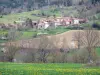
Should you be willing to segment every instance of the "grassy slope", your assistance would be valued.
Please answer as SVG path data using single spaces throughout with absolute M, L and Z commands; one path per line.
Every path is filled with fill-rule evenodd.
M 50 7 L 49 9 L 41 10 L 43 9 L 39 10 L 36 10 L 27 12 L 17 13 L 6 15 L 3 16 L 3 18 L 0 18 L 0 23 L 13 23 L 14 21 L 18 21 L 20 17 L 21 18 L 31 18 L 33 20 L 37 20 L 41 18 L 41 17 L 30 15 L 33 14 L 40 14 L 44 13 L 50 16 L 56 15 L 56 16 L 60 17 L 61 16 L 61 12 L 63 12 L 63 14 L 66 14 L 68 16 L 74 16 L 72 15 L 77 16 L 78 14 L 75 8 L 74 10 L 74 7 L 67 7 L 62 10 L 63 9 L 58 9 L 54 7 Z
M 0 18 L 0 22 L 3 23 L 13 23 L 14 21 L 18 21 L 20 19 L 18 18 L 24 17 L 28 17 L 26 18 L 30 17 L 28 18 L 33 18 L 37 19 L 39 17 L 33 17 L 29 14 L 39 12 L 37 11 L 32 11 L 30 12 L 26 12 L 14 14 L 4 15 L 3 18 Z
M 33 10 L 35 11 L 26 12 L 18 13 L 6 15 L 3 16 L 3 18 L 0 18 L 0 23 L 13 23 L 15 21 L 19 21 L 19 18 L 31 18 L 33 20 L 37 20 L 41 18 L 37 16 L 33 16 L 30 14 L 40 14 L 44 11 L 38 10 Z M 54 15 L 55 13 L 56 16 L 60 16 L 60 13 L 58 12 L 54 12 L 54 13 L 48 10 L 47 10 L 45 11 L 44 12 L 44 13 L 50 15 Z
M 10 63 L 0 63 L 0 74 L 3 75 L 99 75 L 100 73 L 99 68 L 94 68 L 96 69 L 91 68 L 85 69 L 87 68 L 82 68 L 82 65 L 80 64 L 67 64 L 69 63 L 61 64 L 63 63 L 59 64 L 54 63 L 56 64 L 24 64 Z

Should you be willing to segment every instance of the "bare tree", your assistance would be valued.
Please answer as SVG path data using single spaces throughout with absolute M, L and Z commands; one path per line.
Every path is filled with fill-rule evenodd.
M 100 42 L 99 38 L 100 39 L 99 31 L 95 30 L 91 28 L 88 29 L 83 31 L 82 33 L 82 30 L 80 34 L 80 32 L 79 32 L 74 35 L 76 40 L 78 44 L 78 48 L 82 48 L 82 47 L 87 49 L 89 55 L 88 56 L 88 60 L 89 62 L 93 61 L 92 58 L 92 51 L 96 49 L 95 48 L 99 46 Z M 80 35 L 81 34 L 81 37 Z
M 8 51 L 7 49 L 6 52 L 4 54 L 5 59 L 3 60 L 7 61 L 12 62 L 14 58 L 15 54 L 19 49 L 19 48 L 12 46 L 8 47 Z
M 83 35 L 82 36 L 82 32 L 83 31 L 79 30 L 73 34 L 73 40 L 77 42 L 77 46 L 79 50 L 80 49 L 81 43 L 81 38 Z
M 92 59 L 91 54 L 92 50 L 96 48 L 98 45 L 99 47 L 100 39 L 99 41 L 100 37 L 99 32 L 97 30 L 91 29 L 87 29 L 89 30 L 84 30 L 84 33 L 81 41 L 82 45 L 86 47 L 88 51 L 89 55 L 89 59 L 87 60 L 91 61 Z
M 49 55 L 49 51 L 47 50 L 46 50 L 48 46 L 49 42 L 47 37 L 43 35 L 40 39 L 40 43 L 38 52 L 39 54 L 39 59 L 38 57 L 39 61 L 40 61 L 44 63 L 45 63 L 48 55 Z
M 15 40 L 15 39 L 17 36 L 17 30 L 13 28 L 11 28 L 8 33 L 7 37 L 10 41 Z

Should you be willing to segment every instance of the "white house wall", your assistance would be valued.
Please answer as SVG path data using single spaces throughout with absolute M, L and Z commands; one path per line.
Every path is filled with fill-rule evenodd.
M 44 29 L 46 29 L 50 26 L 48 22 L 45 22 L 44 25 Z
M 79 24 L 79 20 L 78 19 L 76 20 L 75 18 L 74 23 L 75 24 Z

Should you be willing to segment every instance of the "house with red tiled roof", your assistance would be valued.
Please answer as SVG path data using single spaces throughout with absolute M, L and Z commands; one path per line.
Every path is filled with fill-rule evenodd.
M 86 23 L 88 21 L 86 19 L 82 19 L 69 17 L 56 17 L 58 18 L 53 19 L 55 18 L 44 18 L 39 21 L 38 25 L 38 29 L 46 29 L 50 27 L 51 27 L 51 26 L 56 28 L 58 26 L 67 26 L 74 25 L 78 25 L 82 23 Z
M 86 19 L 79 19 L 80 24 L 83 23 L 85 23 L 89 21 Z

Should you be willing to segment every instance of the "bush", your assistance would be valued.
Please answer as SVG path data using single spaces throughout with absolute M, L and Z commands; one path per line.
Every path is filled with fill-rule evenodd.
M 38 36 L 37 33 L 34 33 L 33 38 L 36 38 Z
M 78 63 L 87 63 L 88 61 L 88 54 L 87 50 L 83 49 L 82 50 L 78 50 L 73 56 L 73 62 Z
M 78 63 L 87 63 L 88 61 L 88 51 L 85 49 L 79 49 L 81 50 L 77 50 L 73 55 L 73 62 Z
M 4 54 L 4 59 L 5 57 L 4 61 L 11 62 L 13 61 L 15 54 L 19 49 L 19 48 L 12 46 L 8 47 L 8 48 Z
M 3 15 L 1 15 L 0 18 L 3 18 Z
M 76 51 L 73 55 L 73 62 L 76 63 L 88 63 L 89 62 L 88 58 L 89 60 L 89 54 L 87 50 L 88 49 L 83 48 L 85 49 L 80 49 Z M 93 61 L 90 61 L 94 63 L 97 59 L 98 58 L 96 53 L 95 50 L 91 50 L 91 60 Z
M 93 23 L 92 27 L 98 29 L 100 29 L 100 24 L 96 23 Z
M 29 50 L 25 49 L 21 49 L 17 51 L 16 52 L 14 58 L 15 59 L 14 62 L 21 63 L 33 63 L 35 60 L 35 54 L 36 54 L 35 50 L 30 50 L 32 49 Z

